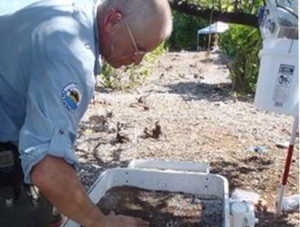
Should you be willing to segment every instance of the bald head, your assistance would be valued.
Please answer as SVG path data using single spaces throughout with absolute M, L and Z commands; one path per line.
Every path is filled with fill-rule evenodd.
M 146 52 L 150 52 L 156 48 L 160 43 L 170 36 L 172 29 L 172 15 L 168 0 L 103 0 L 98 7 L 97 16 L 99 34 L 100 38 L 99 49 L 102 56 L 109 64 L 116 68 L 134 63 L 135 64 L 139 64 L 142 60 Z
M 159 43 L 168 37 L 169 37 L 172 31 L 172 17 L 171 10 L 169 4 L 167 0 L 104 0 L 104 6 L 106 10 L 114 8 L 122 14 L 126 19 L 130 25 L 130 26 L 136 38 L 145 38 L 152 39 L 156 38 Z

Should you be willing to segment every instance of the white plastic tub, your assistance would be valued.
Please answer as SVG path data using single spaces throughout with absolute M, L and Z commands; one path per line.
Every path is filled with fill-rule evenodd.
M 208 163 L 196 163 L 192 162 L 174 161 L 166 161 L 156 160 L 141 159 L 137 160 L 134 160 L 129 163 L 128 168 L 143 169 L 151 169 L 160 170 L 173 171 L 194 172 L 209 173 L 209 169 L 210 167 Z
M 223 227 L 230 227 L 230 217 L 228 193 L 228 184 L 227 179 L 220 175 L 200 172 L 192 172 L 191 170 L 185 171 L 184 169 L 173 171 L 175 170 L 165 170 L 141 168 L 143 165 L 138 161 L 139 169 L 135 169 L 136 163 L 131 163 L 128 168 L 116 168 L 103 172 L 89 191 L 89 196 L 94 203 L 98 203 L 108 190 L 116 186 L 134 186 L 142 189 L 166 191 L 169 192 L 181 192 L 204 196 L 208 198 L 211 197 L 217 197 L 223 200 L 223 221 L 224 219 Z M 66 227 L 78 227 L 79 225 L 73 221 L 68 220 L 61 226 Z M 180 163 L 181 167 L 188 166 L 183 163 Z M 198 169 L 203 169 L 203 164 L 201 164 L 202 167 Z M 169 162 L 167 166 L 171 166 Z

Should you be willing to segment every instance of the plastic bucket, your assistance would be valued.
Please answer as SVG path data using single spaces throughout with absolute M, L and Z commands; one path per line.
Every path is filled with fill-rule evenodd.
M 254 104 L 256 108 L 269 111 L 295 116 L 299 116 L 299 86 L 298 82 L 299 78 L 298 71 L 298 40 L 284 39 L 266 39 L 263 43 L 263 49 L 259 51 L 260 62 L 260 66 L 258 80 L 257 84 Z

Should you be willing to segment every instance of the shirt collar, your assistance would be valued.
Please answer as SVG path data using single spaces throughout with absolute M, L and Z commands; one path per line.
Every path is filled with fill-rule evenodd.
M 94 32 L 95 38 L 94 36 L 95 42 L 95 53 L 96 57 L 94 67 L 94 74 L 97 75 L 101 74 L 101 61 L 99 47 L 99 33 L 97 17 L 97 9 L 101 1 L 96 1 L 96 2 L 93 7 L 93 16 L 94 22 L 93 26 L 94 28 Z

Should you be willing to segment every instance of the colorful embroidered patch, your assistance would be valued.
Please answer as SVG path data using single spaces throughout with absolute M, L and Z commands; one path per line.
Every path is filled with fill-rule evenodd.
M 68 111 L 73 112 L 78 108 L 81 102 L 82 96 L 80 87 L 75 83 L 70 83 L 72 84 L 69 84 L 63 88 L 61 99 L 62 99 L 63 104 Z

